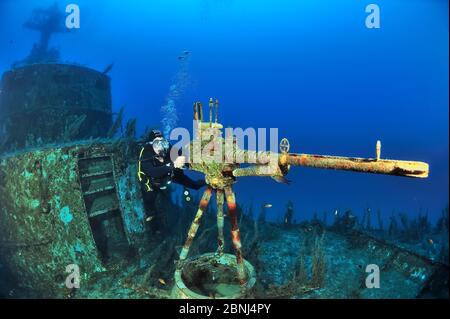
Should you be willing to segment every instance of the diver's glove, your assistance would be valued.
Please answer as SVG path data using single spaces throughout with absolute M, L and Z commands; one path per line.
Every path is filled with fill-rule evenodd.
M 186 161 L 186 157 L 184 156 L 178 156 L 173 163 L 174 167 L 180 169 L 186 168 L 185 167 Z

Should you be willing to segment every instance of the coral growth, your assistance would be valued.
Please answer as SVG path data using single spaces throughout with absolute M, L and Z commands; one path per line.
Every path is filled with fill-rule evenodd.
M 323 287 L 325 280 L 326 265 L 326 261 L 325 254 L 323 249 L 324 237 L 325 233 L 320 237 L 316 237 L 312 257 L 312 274 L 310 286 L 318 288 Z

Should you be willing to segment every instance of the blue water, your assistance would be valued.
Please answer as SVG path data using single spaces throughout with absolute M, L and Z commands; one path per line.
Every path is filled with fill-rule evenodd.
M 69 3 L 79 4 L 81 11 L 81 29 L 65 34 L 57 34 L 50 43 L 60 48 L 63 61 L 79 63 L 100 70 L 115 62 L 111 73 L 114 110 L 125 104 L 127 118 L 137 117 L 140 133 L 147 126 L 162 126 L 161 106 L 166 105 L 182 63 L 176 58 L 184 49 L 191 52 L 187 73 L 183 83 L 185 87 L 173 106 L 177 111 L 178 125 L 191 128 L 193 101 L 217 97 L 221 101 L 220 122 L 232 127 L 279 128 L 280 137 L 288 137 L 295 152 L 350 156 L 374 157 L 376 139 L 382 140 L 382 157 L 425 161 L 430 164 L 430 177 L 425 180 L 299 168 L 293 168 L 288 176 L 292 183 L 289 187 L 264 178 L 243 178 L 236 184 L 237 200 L 245 205 L 254 204 L 255 209 L 263 203 L 272 203 L 273 207 L 268 213 L 268 219 L 280 219 L 289 200 L 294 201 L 297 220 L 311 217 L 314 212 L 341 210 L 350 208 L 359 215 L 368 205 L 388 215 L 394 210 L 417 214 L 422 208 L 435 220 L 448 202 L 449 175 L 448 168 L 448 0 L 375 0 L 371 1 L 317 0 L 238 1 L 234 0 L 162 0 L 156 1 L 75 0 L 58 2 L 62 8 Z M 51 5 L 54 0 L 0 0 L 0 73 L 8 70 L 12 63 L 27 56 L 38 34 L 22 27 L 34 7 Z M 365 6 L 370 3 L 378 4 L 381 10 L 381 29 L 365 28 Z

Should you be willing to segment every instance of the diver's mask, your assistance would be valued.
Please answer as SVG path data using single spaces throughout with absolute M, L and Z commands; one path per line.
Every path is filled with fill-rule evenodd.
M 153 149 L 155 153 L 158 156 L 163 157 L 163 158 L 167 156 L 169 149 L 169 142 L 165 139 L 162 137 L 156 137 L 152 142 Z

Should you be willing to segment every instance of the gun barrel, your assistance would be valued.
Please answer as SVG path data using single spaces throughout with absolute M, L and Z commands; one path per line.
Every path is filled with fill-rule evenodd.
M 318 155 L 306 154 L 286 154 L 281 156 L 280 163 L 295 166 L 300 166 L 317 168 L 341 170 L 370 173 L 412 177 L 420 178 L 424 178 L 428 177 L 429 167 L 428 163 L 413 161 L 392 160 L 384 159 L 358 158 Z

